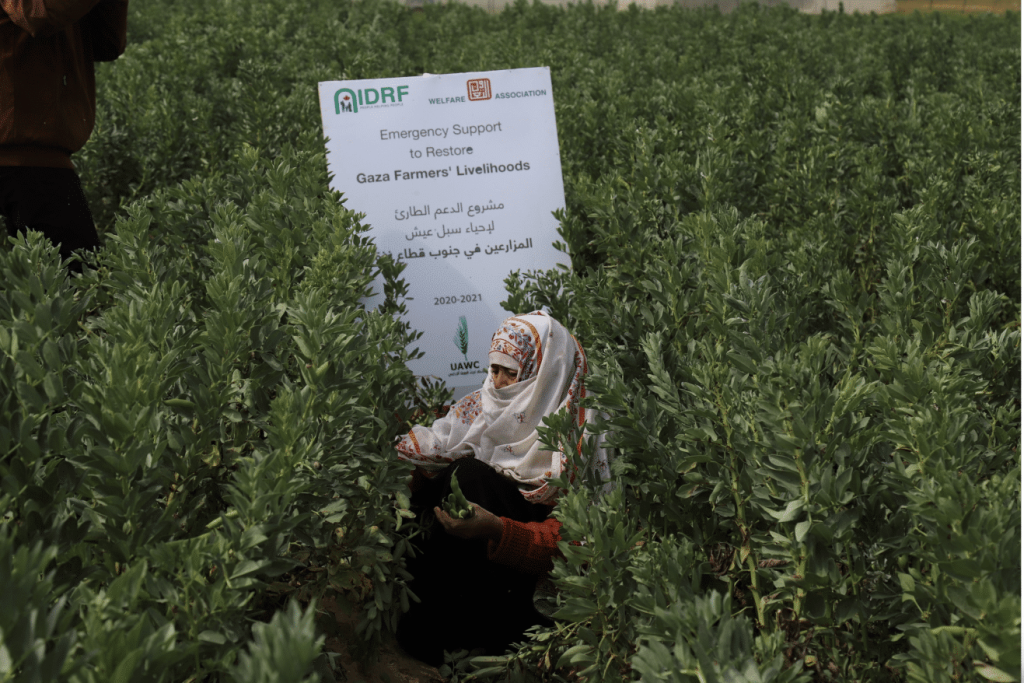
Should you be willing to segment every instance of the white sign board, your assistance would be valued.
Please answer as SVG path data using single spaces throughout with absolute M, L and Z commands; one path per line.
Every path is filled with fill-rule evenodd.
M 569 260 L 551 245 L 557 238 L 557 222 L 551 212 L 564 207 L 564 194 L 549 68 L 537 68 L 400 78 L 319 83 L 319 94 L 332 188 L 345 194 L 348 208 L 363 213 L 378 249 L 406 263 L 403 277 L 409 286 L 406 321 L 424 334 L 416 344 L 426 356 L 409 364 L 415 375 L 441 377 L 459 398 L 480 386 L 485 378 L 491 335 L 508 313 L 499 305 L 506 297 L 503 280 L 512 270 L 550 269 Z M 366 305 L 373 306 L 383 301 L 382 282 L 379 278 Z

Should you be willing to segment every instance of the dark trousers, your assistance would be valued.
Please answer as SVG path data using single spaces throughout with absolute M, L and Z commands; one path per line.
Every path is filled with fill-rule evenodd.
M 12 235 L 31 229 L 41 232 L 55 244 L 60 244 L 60 257 L 65 260 L 77 249 L 96 249 L 100 244 L 92 215 L 87 204 L 79 177 L 73 169 L 17 166 L 13 167 L 0 167 L 0 214 L 5 220 L 8 232 Z M 76 261 L 72 269 L 80 271 L 80 265 Z
M 413 510 L 419 512 L 425 533 L 414 542 L 419 554 L 407 564 L 413 578 L 409 588 L 420 598 L 400 620 L 397 636 L 399 643 L 408 654 L 431 665 L 440 666 L 443 662 L 443 651 L 483 649 L 487 655 L 501 655 L 511 643 L 521 639 L 525 630 L 532 625 L 550 622 L 534 609 L 532 599 L 537 577 L 491 562 L 486 555 L 487 541 L 461 539 L 446 533 L 434 516 L 433 508 L 451 493 L 450 478 L 457 471 L 460 486 L 467 499 L 500 516 L 524 522 L 541 521 L 550 514 L 550 507 L 527 502 L 514 484 L 484 463 L 470 457 L 455 462 L 423 486 L 412 498 Z

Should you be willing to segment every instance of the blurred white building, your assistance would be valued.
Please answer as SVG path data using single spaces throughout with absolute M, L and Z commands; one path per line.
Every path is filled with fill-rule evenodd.
M 841 2 L 846 13 L 887 13 L 896 11 L 896 0 L 759 0 L 762 5 L 771 6 L 787 4 L 805 13 L 819 14 L 823 11 L 837 11 Z M 723 13 L 727 13 L 738 7 L 743 0 L 635 0 L 631 2 L 619 0 L 618 7 L 623 10 L 631 4 L 635 4 L 642 8 L 653 8 L 659 6 L 677 5 L 688 8 L 696 8 L 708 6 L 717 6 Z M 467 5 L 481 7 L 491 12 L 498 12 L 514 0 L 450 0 L 461 2 Z M 409 7 L 417 7 L 435 2 L 441 2 L 446 0 L 407 0 Z M 543 4 L 556 5 L 568 5 L 570 0 L 540 0 Z M 605 4 L 608 0 L 594 0 L 595 4 Z
M 789 5 L 804 13 L 819 14 L 825 11 L 838 11 L 841 3 L 845 13 L 887 13 L 897 11 L 896 0 L 759 0 L 760 4 L 767 6 Z M 740 0 L 673 0 L 672 4 L 693 8 L 707 6 L 718 6 L 723 13 L 729 12 L 740 5 Z

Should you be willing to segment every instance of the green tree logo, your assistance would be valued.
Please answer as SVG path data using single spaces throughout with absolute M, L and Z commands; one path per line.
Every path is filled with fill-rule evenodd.
M 459 326 L 453 339 L 454 343 L 467 361 L 468 361 L 468 324 L 465 316 L 460 316 L 459 321 Z

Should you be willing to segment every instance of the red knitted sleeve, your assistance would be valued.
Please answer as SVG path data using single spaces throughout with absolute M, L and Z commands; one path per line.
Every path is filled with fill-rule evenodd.
M 553 568 L 553 558 L 562 554 L 556 545 L 560 539 L 560 522 L 552 518 L 539 522 L 524 523 L 502 517 L 502 533 L 500 542 L 488 541 L 488 556 L 490 560 L 513 568 L 525 573 L 538 575 L 550 572 Z

